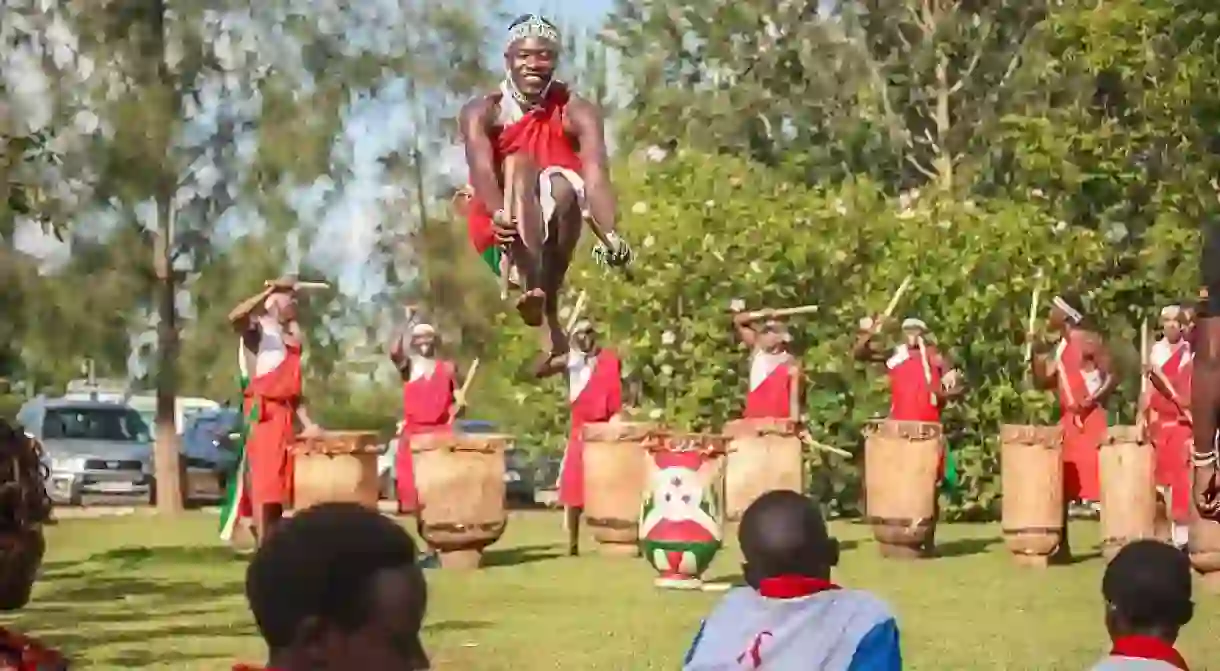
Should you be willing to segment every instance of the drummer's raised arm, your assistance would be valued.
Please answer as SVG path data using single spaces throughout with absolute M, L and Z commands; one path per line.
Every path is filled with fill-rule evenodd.
M 552 355 L 544 359 L 535 366 L 533 373 L 537 379 L 543 379 L 566 372 L 568 356 L 566 353 Z

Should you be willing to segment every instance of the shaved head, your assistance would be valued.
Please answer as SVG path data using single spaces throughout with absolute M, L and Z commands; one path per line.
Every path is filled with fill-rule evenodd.
M 744 572 L 748 583 L 757 588 L 758 581 L 771 577 L 794 575 L 828 579 L 831 568 L 837 564 L 839 551 L 837 541 L 831 537 L 819 510 L 811 499 L 793 491 L 777 490 L 766 493 L 749 506 L 742 517 L 738 533 L 740 545 L 745 559 Z

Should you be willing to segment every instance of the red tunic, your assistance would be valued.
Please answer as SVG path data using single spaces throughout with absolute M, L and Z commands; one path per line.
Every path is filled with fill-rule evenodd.
M 272 371 L 252 378 L 246 390 L 247 411 L 251 404 L 258 404 L 257 421 L 250 428 L 246 446 L 250 480 L 250 501 L 255 512 L 266 504 L 292 505 L 292 460 L 288 449 L 295 435 L 294 421 L 302 390 L 301 346 L 285 343 L 285 358 Z
M 1192 507 L 1190 453 L 1194 430 L 1169 396 L 1152 386 L 1149 404 L 1151 415 L 1149 427 L 1156 454 L 1156 475 L 1158 484 L 1171 489 L 1171 511 L 1174 522 L 1188 523 Z M 1190 407 L 1191 354 L 1189 346 L 1183 341 L 1174 346 L 1162 341 L 1154 349 L 1153 365 L 1161 372 L 1183 402 L 1184 407 Z
M 421 506 L 414 478 L 410 436 L 431 433 L 452 431 L 453 419 L 454 392 L 457 388 L 455 369 L 451 362 L 438 360 L 431 375 L 419 377 L 403 383 L 404 423 L 395 458 L 396 484 L 400 511 L 406 513 L 417 512 Z
M 926 370 L 918 347 L 900 346 L 886 363 L 891 389 L 891 406 L 889 418 L 897 421 L 940 422 L 940 410 L 935 392 L 942 387 L 942 361 L 935 347 L 925 344 L 923 349 L 927 362 Z
M 511 124 L 492 131 L 491 138 L 495 151 L 495 163 L 499 179 L 503 182 L 502 168 L 505 157 L 522 152 L 530 156 L 541 170 L 550 167 L 562 167 L 580 174 L 582 164 L 572 141 L 564 129 L 564 118 L 570 94 L 565 86 L 557 84 L 550 89 L 542 105 L 527 112 L 524 117 Z M 469 237 L 477 252 L 482 254 L 496 244 L 490 213 L 484 203 L 477 195 L 469 204 L 467 215 Z M 492 97 L 498 104 L 501 100 L 501 93 Z
M 743 416 L 747 418 L 789 418 L 791 414 L 791 398 L 793 382 L 793 366 L 790 358 L 786 357 L 781 361 L 771 358 L 775 356 L 756 351 L 751 358 L 750 389 L 747 394 Z
M 593 360 L 592 370 L 588 372 L 587 382 L 582 383 L 581 376 L 585 374 L 588 365 L 576 357 L 569 358 L 568 370 L 570 390 L 571 416 L 571 433 L 561 466 L 559 484 L 559 502 L 566 507 L 584 507 L 583 439 L 582 430 L 586 423 L 605 422 L 620 411 L 622 406 L 620 363 L 615 353 L 603 348 Z
M 6 629 L 0 628 L 0 668 L 12 669 L 16 671 L 60 671 L 68 668 L 67 661 L 58 651 L 48 648 L 36 640 Z
M 1103 383 L 1096 371 L 1090 372 L 1084 369 L 1084 343 L 1088 336 L 1086 332 L 1072 329 L 1061 343 L 1058 358 L 1058 383 L 1061 414 L 1060 424 L 1063 435 L 1063 454 L 1065 463 L 1064 480 L 1065 496 L 1069 501 L 1079 499 L 1090 501 L 1100 501 L 1099 450 L 1108 430 L 1106 411 L 1100 405 L 1083 414 L 1074 413 L 1068 409 L 1072 403 L 1083 404 Z M 1091 385 L 1090 378 L 1095 380 Z

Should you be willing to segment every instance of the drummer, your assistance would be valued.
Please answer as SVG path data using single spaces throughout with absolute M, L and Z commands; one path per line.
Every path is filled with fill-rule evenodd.
M 891 393 L 891 403 L 888 419 L 892 421 L 937 423 L 941 422 L 941 409 L 948 402 L 961 396 L 965 390 L 958 372 L 935 346 L 927 341 L 928 327 L 924 321 L 910 316 L 901 323 L 902 339 L 891 351 L 879 346 L 874 340 L 887 321 L 884 315 L 862 319 L 853 350 L 855 360 L 884 365 L 888 375 Z M 925 554 L 932 555 L 934 550 L 934 525 L 924 548 Z M 938 479 L 945 476 L 945 455 L 942 451 L 938 468 Z
M 569 384 L 568 397 L 571 408 L 571 430 L 561 467 L 559 481 L 559 499 L 565 510 L 565 524 L 567 529 L 569 555 L 579 555 L 579 524 L 584 505 L 583 463 L 584 441 L 582 432 L 584 424 L 610 421 L 622 410 L 622 386 L 620 361 L 612 350 L 601 347 L 593 324 L 587 320 L 580 320 L 573 327 L 571 335 L 571 352 L 550 357 L 535 372 L 538 378 L 542 378 L 566 372 Z
M 799 363 L 788 350 L 793 339 L 785 324 L 770 310 L 755 312 L 742 312 L 735 310 L 733 321 L 735 330 L 743 344 L 751 348 L 749 388 L 746 396 L 743 417 L 748 418 L 785 418 L 799 421 L 801 413 L 801 373 Z
M 456 416 L 464 405 L 457 383 L 457 369 L 453 362 L 438 358 L 437 350 L 440 340 L 434 326 L 419 319 L 415 308 L 409 305 L 406 309 L 407 324 L 406 333 L 399 332 L 391 343 L 389 357 L 399 371 L 402 380 L 403 422 L 395 459 L 395 475 L 399 514 L 418 514 L 421 506 L 415 482 L 410 436 L 452 431 Z M 438 555 L 435 548 L 430 548 L 424 563 L 425 569 L 437 564 Z
M 323 431 L 309 416 L 302 398 L 302 351 L 304 335 L 297 317 L 298 281 L 291 276 L 269 282 L 263 291 L 245 300 L 230 312 L 229 321 L 243 341 L 243 355 L 253 362 L 253 375 L 244 391 L 247 410 L 256 413 L 257 421 L 250 426 L 245 448 L 248 467 L 250 507 L 254 515 L 259 544 L 263 543 L 282 518 L 284 510 L 291 503 L 292 475 L 289 445 L 294 436 L 294 419 L 303 426 L 300 436 L 318 436 Z

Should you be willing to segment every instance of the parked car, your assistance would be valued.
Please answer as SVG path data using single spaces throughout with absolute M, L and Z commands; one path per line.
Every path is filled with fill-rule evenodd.
M 236 474 L 239 458 L 237 443 L 240 437 L 241 414 L 230 407 L 211 410 L 201 410 L 188 417 L 181 439 L 181 446 L 187 472 L 186 491 L 189 500 L 214 500 L 222 498 L 230 480 Z
M 528 505 L 534 504 L 534 480 L 527 453 L 514 447 L 507 450 L 505 454 L 506 464 L 505 474 L 506 498 L 513 503 Z M 398 447 L 398 436 L 402 430 L 402 421 L 396 428 L 396 434 L 385 446 L 378 459 L 378 468 L 382 499 L 393 500 L 397 498 L 395 461 Z M 478 420 L 457 420 L 455 427 L 460 432 L 469 434 L 496 433 L 494 423 Z
M 47 489 L 51 500 L 58 504 L 81 505 L 88 499 L 102 499 L 114 501 L 147 502 L 153 494 L 151 435 L 147 426 L 134 409 L 119 403 L 83 400 L 37 398 L 26 403 L 16 417 L 29 435 L 43 444 L 45 462 L 50 471 Z

